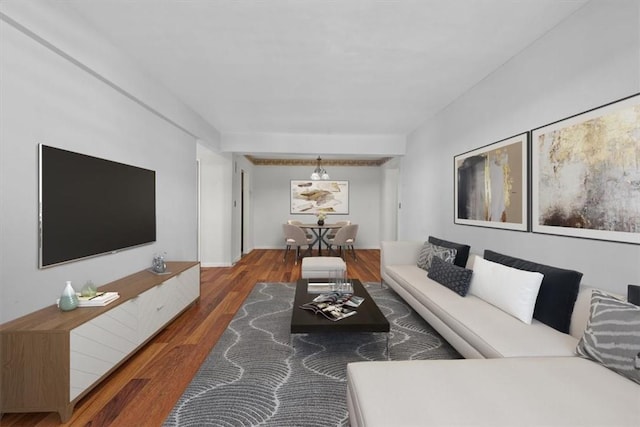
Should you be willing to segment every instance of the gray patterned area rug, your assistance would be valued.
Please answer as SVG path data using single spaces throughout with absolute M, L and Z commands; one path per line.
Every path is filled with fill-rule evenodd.
M 292 336 L 289 332 L 295 284 L 277 283 L 257 283 L 254 288 L 194 377 L 165 422 L 166 426 L 348 426 L 348 415 L 346 405 L 346 366 L 348 362 L 387 360 L 387 334 L 356 333 L 324 334 L 296 334 Z M 459 354 L 394 292 L 378 283 L 370 283 L 365 286 L 391 324 L 388 346 L 391 360 L 443 359 L 461 358 Z

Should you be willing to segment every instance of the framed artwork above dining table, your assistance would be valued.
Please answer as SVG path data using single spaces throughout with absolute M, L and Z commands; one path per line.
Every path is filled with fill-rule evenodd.
M 302 180 L 291 180 L 290 185 L 290 214 L 316 214 L 322 212 L 329 214 L 349 214 L 349 181 L 328 180 L 324 181 Z

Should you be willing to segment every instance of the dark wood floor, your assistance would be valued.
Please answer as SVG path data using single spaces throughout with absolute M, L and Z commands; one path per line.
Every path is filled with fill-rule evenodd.
M 291 253 L 287 262 L 282 263 L 282 250 L 255 250 L 241 259 L 235 266 L 226 268 L 203 268 L 201 272 L 201 299 L 187 310 L 77 404 L 71 420 L 65 425 L 80 426 L 160 426 L 245 299 L 257 282 L 294 282 L 300 277 L 300 264 L 295 265 Z M 357 250 L 357 262 L 347 255 L 347 267 L 349 277 L 367 281 L 380 281 L 380 255 L 378 250 Z M 38 413 L 34 414 L 5 414 L 0 420 L 0 426 L 42 426 L 61 425 L 57 413 Z

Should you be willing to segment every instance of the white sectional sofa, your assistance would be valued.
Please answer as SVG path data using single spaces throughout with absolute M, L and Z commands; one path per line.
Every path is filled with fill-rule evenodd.
M 417 256 L 424 242 L 402 241 L 394 241 L 381 243 L 381 279 L 396 292 L 454 347 L 465 358 L 525 357 L 530 356 L 575 356 L 575 348 L 584 330 L 589 314 L 591 288 L 583 287 L 578 295 L 577 304 L 579 308 L 573 312 L 571 334 L 562 333 L 534 319 L 531 325 L 527 325 L 509 314 L 473 295 L 468 295 L 463 298 L 428 277 L 425 271 L 417 266 Z M 472 268 L 475 255 L 471 254 L 468 259 L 467 268 Z
M 467 360 L 363 362 L 349 364 L 347 369 L 348 385 L 347 397 L 351 426 L 448 426 L 471 425 L 496 426 L 640 426 L 640 384 L 592 361 L 576 356 L 576 347 L 588 322 L 592 288 L 581 286 L 572 313 L 569 333 L 563 333 L 534 318 L 528 325 L 470 293 L 463 297 L 427 277 L 427 272 L 416 265 L 423 242 L 402 241 L 381 243 L 381 279 L 403 298 Z M 476 257 L 471 255 L 466 266 L 471 269 Z

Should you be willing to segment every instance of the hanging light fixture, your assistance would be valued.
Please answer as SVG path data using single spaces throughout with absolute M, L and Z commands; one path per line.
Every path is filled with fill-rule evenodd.
M 330 179 L 329 175 L 325 169 L 322 166 L 321 162 L 322 160 L 320 156 L 319 155 L 317 159 L 317 163 L 316 167 L 311 175 L 311 180 L 328 180 Z

